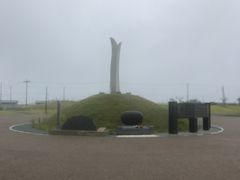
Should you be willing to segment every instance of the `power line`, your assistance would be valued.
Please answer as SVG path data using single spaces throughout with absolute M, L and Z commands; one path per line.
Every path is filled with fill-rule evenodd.
M 63 85 L 74 85 L 78 86 L 85 85 L 94 85 L 103 84 L 107 84 L 110 83 L 106 81 L 96 82 L 91 81 L 93 82 L 65 82 L 49 81 L 31 81 L 32 83 L 37 84 L 49 84 L 62 86 Z

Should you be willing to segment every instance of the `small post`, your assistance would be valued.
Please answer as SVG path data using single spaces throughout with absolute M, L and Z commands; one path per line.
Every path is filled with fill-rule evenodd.
M 178 114 L 178 107 L 177 109 L 178 105 L 177 102 L 169 102 L 169 123 L 168 121 L 169 125 L 168 123 L 169 127 L 168 128 L 169 134 L 178 134 L 178 120 L 177 122 Z
M 57 118 L 56 125 L 56 129 L 60 129 L 61 128 L 60 121 L 60 117 L 61 105 L 60 101 L 57 101 Z

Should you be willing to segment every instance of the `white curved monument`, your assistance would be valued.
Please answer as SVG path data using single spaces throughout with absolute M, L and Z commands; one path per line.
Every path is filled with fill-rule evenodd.
M 112 53 L 111 64 L 110 81 L 110 93 L 112 94 L 116 93 L 120 93 L 119 76 L 119 63 L 120 55 L 121 43 L 122 42 L 118 43 L 112 38 L 110 38 L 112 47 Z

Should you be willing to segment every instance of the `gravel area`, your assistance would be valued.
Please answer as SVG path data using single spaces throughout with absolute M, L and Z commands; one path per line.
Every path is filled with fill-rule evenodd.
M 25 134 L 9 131 L 8 127 L 15 124 L 30 121 L 31 117 L 26 115 L 20 115 L 16 116 L 0 116 L 0 180 L 92 180 L 99 179 L 106 180 L 110 179 L 119 180 L 157 180 L 161 179 L 166 180 L 185 180 L 192 179 L 196 180 L 200 179 L 219 180 L 239 180 L 240 172 L 240 117 L 213 117 L 213 123 L 218 125 L 224 127 L 225 131 L 217 135 L 195 136 L 172 136 L 164 138 L 131 138 L 99 137 L 63 136 L 38 136 L 29 134 Z

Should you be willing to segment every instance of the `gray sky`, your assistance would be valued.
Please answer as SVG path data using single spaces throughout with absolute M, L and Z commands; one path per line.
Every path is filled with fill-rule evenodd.
M 186 83 L 190 83 L 190 98 L 196 98 L 206 101 L 220 101 L 221 95 L 221 86 L 225 86 L 226 95 L 230 101 L 235 101 L 240 95 L 239 70 L 240 24 L 240 1 L 234 0 L 107 0 L 0 0 L 0 79 L 3 83 L 3 99 L 9 99 L 9 87 L 13 86 L 13 98 L 23 103 L 25 97 L 23 80 L 28 79 L 32 81 L 29 85 L 29 97 L 31 101 L 44 99 L 45 87 L 49 86 L 49 95 L 51 99 L 62 98 L 63 87 L 66 86 L 66 99 L 80 99 L 101 92 L 109 92 L 111 49 L 109 37 L 113 37 L 122 43 L 120 62 L 120 84 L 122 92 L 131 92 L 158 102 L 166 102 L 171 98 L 186 98 Z

